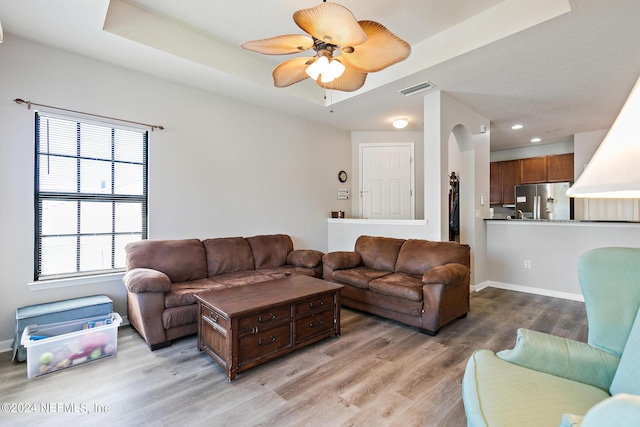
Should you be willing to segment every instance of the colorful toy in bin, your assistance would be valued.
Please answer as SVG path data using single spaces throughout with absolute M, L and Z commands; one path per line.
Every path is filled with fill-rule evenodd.
M 23 332 L 21 343 L 27 350 L 27 370 L 28 378 L 49 373 L 62 369 L 116 354 L 117 350 L 117 329 L 122 320 L 117 312 L 110 315 L 45 325 L 37 325 L 27 326 Z

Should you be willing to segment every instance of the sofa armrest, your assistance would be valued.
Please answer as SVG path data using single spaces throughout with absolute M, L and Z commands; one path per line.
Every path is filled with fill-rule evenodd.
M 316 250 L 302 249 L 291 251 L 287 256 L 287 264 L 297 267 L 310 268 L 315 268 L 321 264 L 324 253 Z
M 325 254 L 322 259 L 323 263 L 335 270 L 348 269 L 357 267 L 362 264 L 362 258 L 358 252 L 350 251 L 338 251 Z
M 423 274 L 422 279 L 423 284 L 433 284 L 454 285 L 462 282 L 469 283 L 470 279 L 470 269 L 465 265 L 457 263 L 450 263 L 443 265 L 434 267 Z
M 597 387 L 608 392 L 620 360 L 618 357 L 591 346 L 585 343 L 526 329 L 520 328 L 517 332 L 516 344 L 512 350 L 505 350 L 497 353 L 498 357 L 504 360 L 524 367 Z
M 122 279 L 127 289 L 128 290 L 133 293 L 154 292 L 159 292 L 163 293 L 169 291 L 171 286 L 171 282 L 168 276 L 160 271 L 146 268 L 134 268 L 126 273 Z

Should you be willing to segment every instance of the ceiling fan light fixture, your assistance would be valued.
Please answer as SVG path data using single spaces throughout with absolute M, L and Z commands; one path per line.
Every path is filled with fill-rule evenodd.
M 394 128 L 398 129 L 402 129 L 406 127 L 408 124 L 408 120 L 405 118 L 397 118 L 399 119 L 395 119 L 392 124 Z
M 327 56 L 323 55 L 307 67 L 305 71 L 310 78 L 317 80 L 319 76 L 322 83 L 329 83 L 342 75 L 345 71 L 345 67 L 339 60 L 331 59 Z

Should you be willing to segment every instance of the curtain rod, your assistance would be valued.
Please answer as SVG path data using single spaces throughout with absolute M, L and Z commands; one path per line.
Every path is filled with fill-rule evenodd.
M 13 100 L 18 104 L 26 104 L 28 109 L 31 109 L 31 106 L 38 106 L 48 108 L 85 115 L 123 122 L 140 125 L 147 127 L 149 127 L 153 132 L 155 129 L 164 130 L 164 127 L 159 125 L 152 125 L 144 123 L 126 120 L 105 116 L 94 114 L 73 110 L 52 106 L 42 104 L 34 103 L 30 101 L 26 101 L 18 98 Z

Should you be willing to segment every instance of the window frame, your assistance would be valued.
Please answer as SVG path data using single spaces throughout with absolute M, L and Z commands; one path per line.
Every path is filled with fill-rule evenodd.
M 76 116 L 62 115 L 35 111 L 34 138 L 34 278 L 35 282 L 100 275 L 125 271 L 125 267 L 116 267 L 116 254 L 118 250 L 117 236 L 140 235 L 142 240 L 148 239 L 148 140 L 149 134 L 148 130 L 104 121 L 88 120 Z M 43 234 L 43 213 L 42 204 L 47 201 L 76 202 L 76 232 L 63 235 L 75 238 L 75 271 L 71 272 L 42 274 L 43 257 L 43 238 L 52 237 Z M 40 171 L 42 166 L 41 159 L 43 155 L 49 157 L 54 156 L 60 158 L 75 159 L 76 192 L 54 191 L 41 191 Z M 43 118 L 61 120 L 75 123 L 76 141 L 76 155 L 50 154 L 47 148 L 42 148 L 40 128 Z M 110 262 L 111 268 L 92 270 L 81 270 L 82 236 L 110 236 L 111 256 Z M 82 174 L 81 163 L 85 160 L 109 162 L 111 170 L 110 179 L 111 192 L 107 193 L 81 193 Z M 82 202 L 90 202 L 109 203 L 111 207 L 111 217 L 110 232 L 92 233 L 81 233 L 81 212 Z M 81 130 L 83 124 L 110 130 L 111 159 L 98 158 L 80 155 L 82 145 Z M 142 194 L 116 194 L 115 189 L 116 174 L 114 169 L 117 164 L 132 164 L 142 166 Z M 115 158 L 116 134 L 118 130 L 139 132 L 142 137 L 142 162 L 120 160 Z M 116 231 L 116 204 L 133 203 L 141 206 L 141 231 Z

